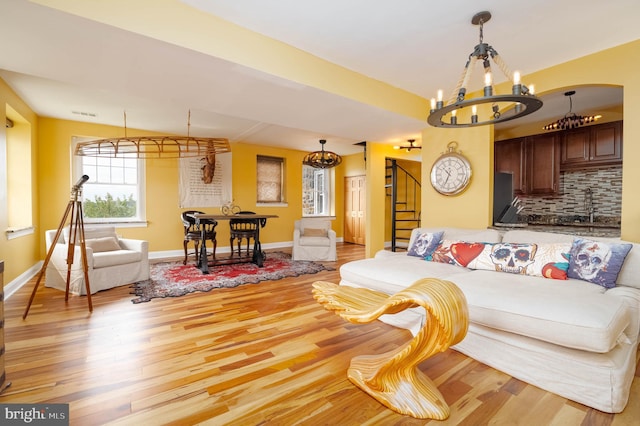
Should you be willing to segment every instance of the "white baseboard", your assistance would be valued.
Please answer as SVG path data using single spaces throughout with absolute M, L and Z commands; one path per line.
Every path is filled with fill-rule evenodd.
M 44 261 L 40 261 L 34 265 L 26 271 L 7 284 L 4 288 L 4 299 L 7 300 L 17 291 L 40 272 Z

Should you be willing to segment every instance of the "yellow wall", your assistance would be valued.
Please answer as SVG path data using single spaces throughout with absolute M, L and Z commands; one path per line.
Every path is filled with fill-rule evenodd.
M 278 219 L 271 219 L 261 233 L 261 241 L 266 244 L 292 241 L 293 221 L 301 217 L 302 205 L 302 160 L 306 152 L 239 143 L 232 143 L 232 162 L 233 200 L 244 210 L 250 210 L 258 213 L 279 215 Z M 41 153 L 39 185 L 42 190 L 41 230 L 57 228 L 69 199 L 69 190 L 73 183 L 70 174 L 72 158 L 70 148 L 72 136 L 112 137 L 122 134 L 123 128 L 47 118 L 41 118 L 39 136 Z M 183 209 L 179 208 L 178 177 L 178 159 L 149 159 L 145 161 L 146 179 L 146 205 L 147 227 L 118 228 L 118 233 L 125 237 L 149 240 L 150 251 L 181 250 L 183 233 L 179 215 Z M 280 207 L 256 206 L 256 158 L 258 154 L 285 158 L 286 206 Z M 336 192 L 335 209 L 342 212 L 343 174 L 338 168 L 333 170 L 336 182 Z M 217 229 L 218 248 L 229 247 L 229 235 L 227 223 L 221 222 Z M 338 235 L 342 237 L 342 219 L 341 214 L 332 224 Z M 127 128 L 127 135 L 134 136 L 153 133 Z M 219 207 L 197 208 L 210 214 L 220 214 Z M 44 258 L 44 244 L 39 253 Z
M 448 226 L 485 227 L 491 224 L 493 160 L 493 126 L 481 126 L 476 128 L 448 129 L 429 127 L 424 129 L 422 157 L 423 163 L 423 226 Z M 640 197 L 637 197 L 637 184 L 640 180 L 640 167 L 636 166 L 640 153 L 640 80 L 637 70 L 640 66 L 640 40 L 633 42 L 549 68 L 523 77 L 527 84 L 534 83 L 538 94 L 576 85 L 616 85 L 624 87 L 623 135 L 624 139 L 623 162 L 622 238 L 640 243 Z M 426 171 L 451 139 L 459 142 L 462 151 L 469 159 L 473 168 L 473 177 L 470 187 L 461 195 L 454 197 L 440 196 L 428 183 L 428 176 Z
M 366 174 L 366 163 L 364 159 L 364 152 L 359 154 L 354 154 L 343 157 L 343 161 L 341 165 L 344 177 L 362 176 Z
M 7 205 L 7 170 L 6 145 L 6 129 L 5 124 L 7 110 L 14 111 L 27 122 L 30 128 L 31 148 L 31 182 L 36 182 L 38 153 L 37 140 L 37 118 L 33 111 L 0 79 L 0 119 L 2 123 L 0 127 L 0 229 L 3 233 L 8 228 L 9 224 Z M 0 259 L 5 261 L 4 283 L 10 282 L 33 266 L 40 259 L 38 249 L 38 230 L 36 226 L 35 233 L 14 239 L 8 240 L 4 235 L 0 236 Z M 33 224 L 37 225 L 39 217 L 36 213 L 39 205 L 37 185 L 35 186 L 31 198 Z

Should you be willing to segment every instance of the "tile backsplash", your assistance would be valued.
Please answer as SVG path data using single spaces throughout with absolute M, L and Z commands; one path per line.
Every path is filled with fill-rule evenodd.
M 611 168 L 592 169 L 560 172 L 559 193 L 552 196 L 519 196 L 521 204 L 524 208 L 520 215 L 559 216 L 588 216 L 588 210 L 585 204 L 587 196 L 587 188 L 591 189 L 594 215 L 598 220 L 606 219 L 619 222 L 621 214 L 622 190 L 622 167 L 609 167 Z

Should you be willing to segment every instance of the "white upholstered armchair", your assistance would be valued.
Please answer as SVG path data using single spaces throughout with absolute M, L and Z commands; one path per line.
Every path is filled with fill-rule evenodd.
M 91 294 L 104 290 L 149 279 L 148 241 L 119 238 L 115 231 L 115 227 L 104 227 L 91 229 L 85 228 L 85 238 L 89 281 Z M 67 258 L 69 235 L 69 228 L 65 227 L 58 240 L 46 269 L 45 286 L 66 291 Z M 70 279 L 70 292 L 75 294 L 86 295 L 81 250 L 79 246 L 75 249 Z M 48 253 L 56 234 L 57 230 L 46 230 L 45 235 L 46 248 Z
M 296 220 L 294 224 L 294 232 L 292 254 L 292 260 L 332 261 L 336 261 L 336 233 L 331 228 L 331 221 L 327 219 L 309 218 Z

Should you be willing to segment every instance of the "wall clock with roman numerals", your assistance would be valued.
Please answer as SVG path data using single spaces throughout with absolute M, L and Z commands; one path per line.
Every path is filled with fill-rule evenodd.
M 430 178 L 433 188 L 441 194 L 449 196 L 459 194 L 469 185 L 472 172 L 469 161 L 461 154 L 457 150 L 458 142 L 452 141 L 447 145 L 448 151 L 437 158 L 432 167 Z

